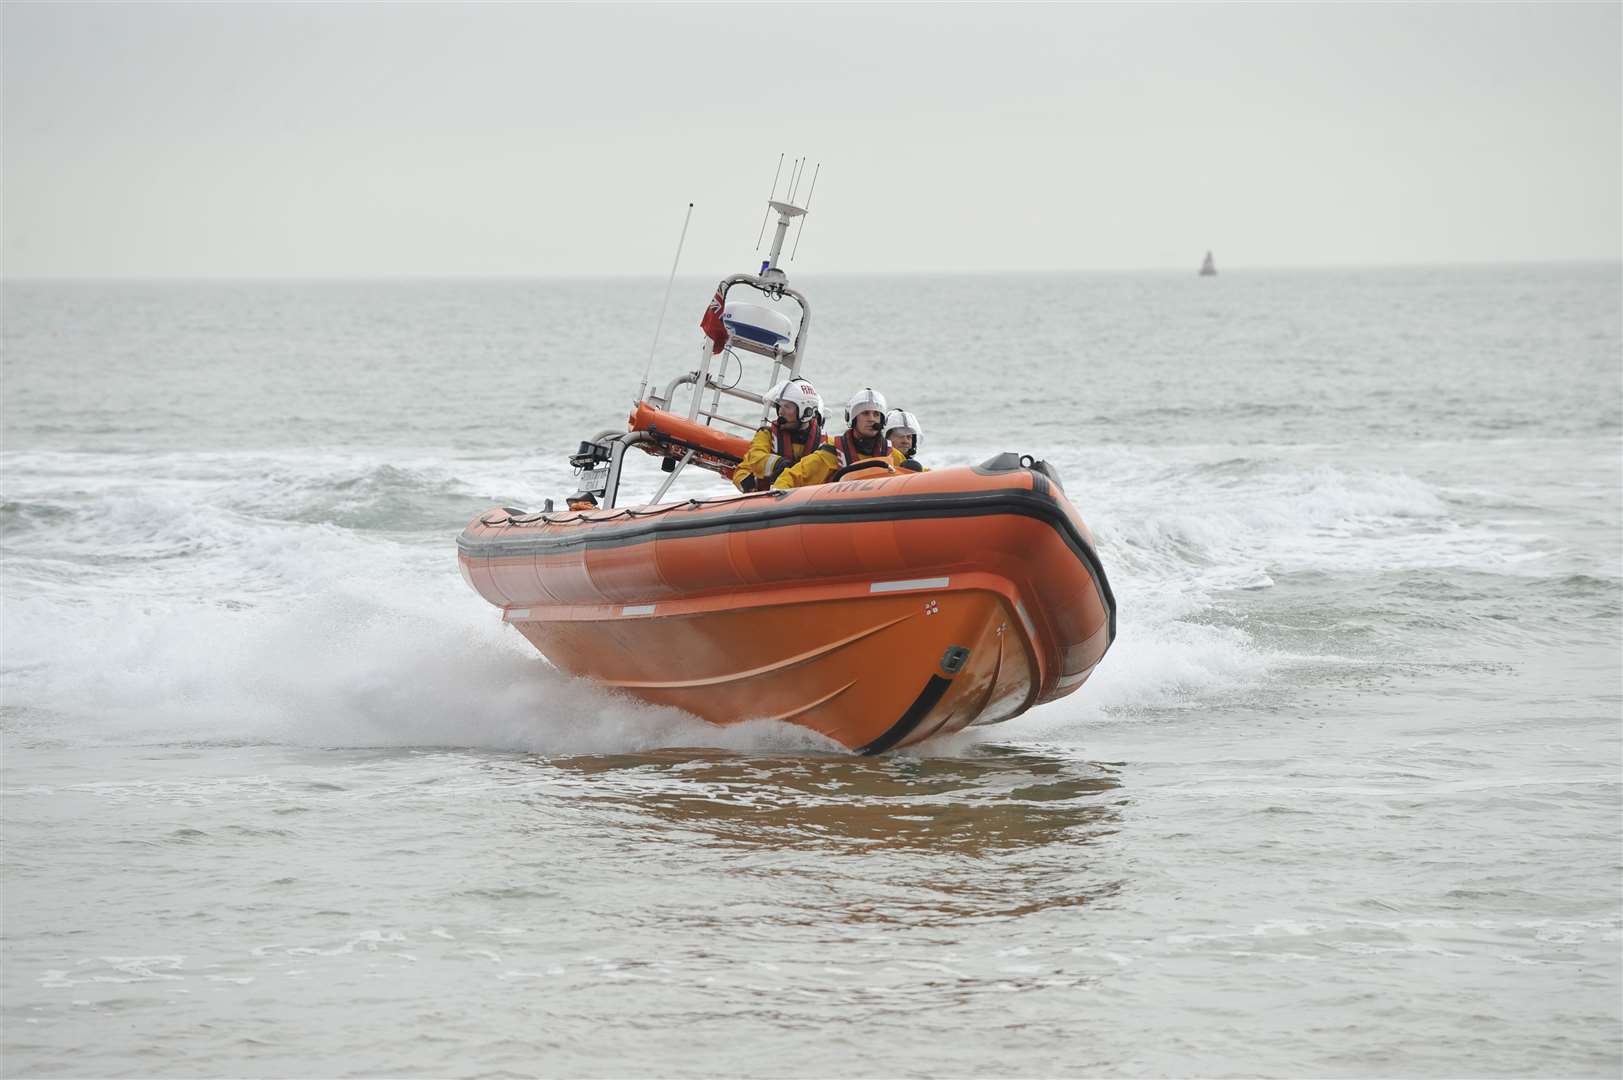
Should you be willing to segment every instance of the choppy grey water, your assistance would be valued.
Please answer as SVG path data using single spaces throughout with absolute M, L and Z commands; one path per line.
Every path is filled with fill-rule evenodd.
M 452 539 L 475 512 L 563 493 L 574 441 L 620 421 L 646 356 L 660 281 L 7 283 L 4 289 L 4 754 L 3 1065 L 6 1075 L 1602 1076 L 1623 1070 L 1623 747 L 1622 273 L 1605 266 L 914 279 L 797 277 L 817 306 L 807 370 L 833 399 L 869 380 L 922 417 L 929 464 L 969 463 L 1007 448 L 1053 460 L 1096 535 L 1121 607 L 1119 642 L 1083 691 L 1002 727 L 887 759 L 852 759 L 781 728 L 719 728 L 610 697 L 551 671 L 458 577 Z M 680 286 L 658 369 L 670 374 L 688 357 L 710 281 Z

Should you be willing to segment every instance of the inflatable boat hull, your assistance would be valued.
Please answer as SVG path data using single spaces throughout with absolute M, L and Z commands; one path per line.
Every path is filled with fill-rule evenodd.
M 836 483 L 805 489 L 629 509 L 529 515 L 503 509 L 480 516 L 459 537 L 459 562 L 467 580 L 556 667 L 651 702 L 674 706 L 716 724 L 766 718 L 803 725 L 855 750 L 874 754 L 973 725 L 1002 721 L 1080 688 L 1114 639 L 1115 603 L 1085 527 L 1051 475 L 1004 455 L 982 466 Z

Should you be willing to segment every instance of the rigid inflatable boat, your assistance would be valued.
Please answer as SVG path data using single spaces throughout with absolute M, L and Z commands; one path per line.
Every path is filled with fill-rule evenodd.
M 824 485 L 661 502 L 676 474 L 689 464 L 729 476 L 749 444 L 727 427 L 753 433 L 762 415 L 731 419 L 722 412 L 723 397 L 760 407 L 764 397 L 712 372 L 712 358 L 724 352 L 753 354 L 769 362 L 771 379 L 801 377 L 810 308 L 776 265 L 786 228 L 805 209 L 773 200 L 780 217 L 771 255 L 759 274 L 723 279 L 712 304 L 726 330 L 707 343 L 697 368 L 636 403 L 624 431 L 601 432 L 571 457 L 582 486 L 565 512 L 494 509 L 478 516 L 458 538 L 459 565 L 466 580 L 555 666 L 648 702 L 673 706 L 718 725 L 762 718 L 802 725 L 858 752 L 878 753 L 978 724 L 999 722 L 1078 690 L 1103 657 L 1115 635 L 1115 603 L 1091 536 L 1050 465 L 1008 452 L 979 464 L 923 472 L 897 471 L 887 458 L 854 462 Z M 658 457 L 667 476 L 651 503 L 616 506 L 629 448 Z M 773 304 L 793 300 L 800 318 L 726 298 L 738 286 L 753 288 Z M 692 387 L 686 409 L 672 407 L 681 387 Z

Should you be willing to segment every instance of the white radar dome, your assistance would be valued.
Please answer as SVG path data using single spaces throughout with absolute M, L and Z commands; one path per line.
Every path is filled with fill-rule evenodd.
M 781 347 L 789 341 L 792 333 L 792 324 L 789 318 L 781 313 L 759 305 L 741 302 L 728 302 L 723 315 L 723 322 L 730 334 L 770 347 Z

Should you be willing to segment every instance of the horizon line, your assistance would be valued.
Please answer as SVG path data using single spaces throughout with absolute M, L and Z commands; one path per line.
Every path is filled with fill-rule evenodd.
M 592 271 L 462 272 L 453 271 L 389 272 L 322 272 L 312 273 L 242 272 L 169 274 L 71 273 L 13 274 L 0 272 L 0 284 L 61 283 L 350 282 L 404 282 L 664 279 L 667 275 L 654 271 Z M 1623 254 L 1615 256 L 1570 256 L 1456 261 L 1366 262 L 1299 264 L 1219 264 L 1217 276 L 1251 273 L 1474 269 L 1521 267 L 1592 266 L 1623 266 Z M 805 271 L 801 273 L 821 277 L 1024 277 L 1131 274 L 1198 277 L 1199 263 L 1190 268 L 1161 265 L 1102 268 L 906 269 Z M 710 273 L 678 273 L 675 277 L 708 280 Z

